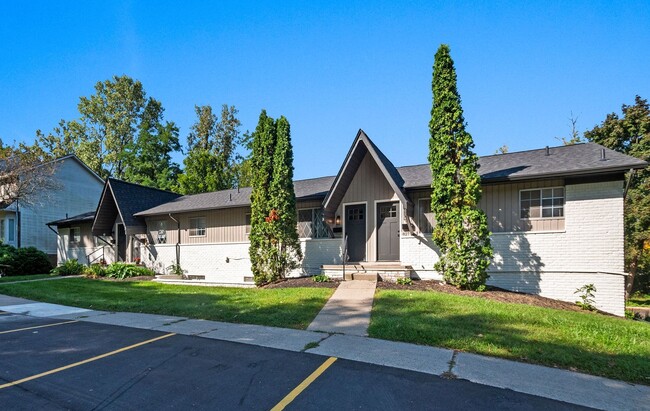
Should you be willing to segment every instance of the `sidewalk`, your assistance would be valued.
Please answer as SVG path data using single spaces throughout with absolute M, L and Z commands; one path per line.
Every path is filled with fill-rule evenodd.
M 339 333 L 348 335 L 367 336 L 367 330 L 369 325 L 376 286 L 376 281 L 358 280 L 341 282 L 334 293 L 307 329 L 313 331 L 318 331 L 330 333 Z
M 38 302 L 0 295 L 0 311 L 48 318 L 67 319 L 170 332 L 299 352 L 304 352 L 415 371 L 443 377 L 464 379 L 473 382 L 600 409 L 615 410 L 650 410 L 650 387 L 557 369 L 471 354 L 451 350 L 376 339 L 360 336 L 335 334 L 304 330 L 285 329 L 272 327 L 226 323 L 169 316 L 135 313 L 112 313 Z

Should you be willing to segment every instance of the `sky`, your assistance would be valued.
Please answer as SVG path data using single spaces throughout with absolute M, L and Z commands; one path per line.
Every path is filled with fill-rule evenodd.
M 558 138 L 570 136 L 572 116 L 580 132 L 593 128 L 623 104 L 634 104 L 635 94 L 650 99 L 650 1 L 601 2 L 595 1 L 485 1 L 359 2 L 348 0 L 277 2 L 255 1 L 111 1 L 6 1 L 0 19 L 0 140 L 33 142 L 36 129 L 50 132 L 61 119 L 77 119 L 79 97 L 92 95 L 94 83 L 124 74 L 141 81 L 148 95 L 162 101 L 166 119 L 178 124 L 183 143 L 195 118 L 194 105 L 235 105 L 244 130 L 254 130 L 262 108 L 274 117 L 286 116 L 291 124 L 296 179 L 336 174 L 358 130 L 362 128 L 396 166 L 427 163 L 432 69 L 435 52 L 441 43 L 451 45 L 465 117 L 479 155 L 489 155 L 505 144 L 511 152 L 562 144 Z

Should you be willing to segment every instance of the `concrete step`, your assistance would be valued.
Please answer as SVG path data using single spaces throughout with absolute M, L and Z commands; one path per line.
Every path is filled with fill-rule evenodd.
M 344 280 L 360 280 L 377 281 L 378 279 L 378 275 L 375 271 L 375 273 L 361 272 L 347 272 L 346 271 Z

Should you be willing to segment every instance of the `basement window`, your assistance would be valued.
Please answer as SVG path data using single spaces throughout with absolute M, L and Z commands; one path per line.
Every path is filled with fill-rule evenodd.
M 554 187 L 550 188 L 523 190 L 520 191 L 520 219 L 559 218 L 564 217 L 564 202 L 565 196 L 563 187 Z
M 189 223 L 190 223 L 189 236 L 192 237 L 198 237 L 206 235 L 206 221 L 205 217 L 199 217 L 195 218 L 190 218 Z

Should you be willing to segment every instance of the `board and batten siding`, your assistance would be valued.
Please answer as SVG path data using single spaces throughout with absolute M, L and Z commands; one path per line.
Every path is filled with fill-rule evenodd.
M 246 231 L 246 215 L 251 213 L 249 206 L 182 213 L 172 213 L 173 218 L 180 222 L 180 244 L 204 244 L 248 242 Z M 158 230 L 158 223 L 164 221 L 166 225 L 166 244 L 176 244 L 178 239 L 177 223 L 168 216 L 151 216 L 146 218 L 148 241 L 152 244 L 157 244 Z M 190 220 L 194 218 L 205 218 L 206 224 L 206 234 L 202 236 L 189 236 Z M 312 200 L 297 202 L 296 209 L 315 208 L 320 208 L 322 204 L 321 200 Z
M 367 221 L 366 244 L 366 261 L 376 261 L 376 201 L 397 201 L 399 199 L 370 154 L 366 153 L 341 202 L 336 212 L 336 216 L 341 216 L 341 220 L 345 220 L 344 207 L 345 203 L 360 203 L 365 202 L 367 207 L 366 212 Z

